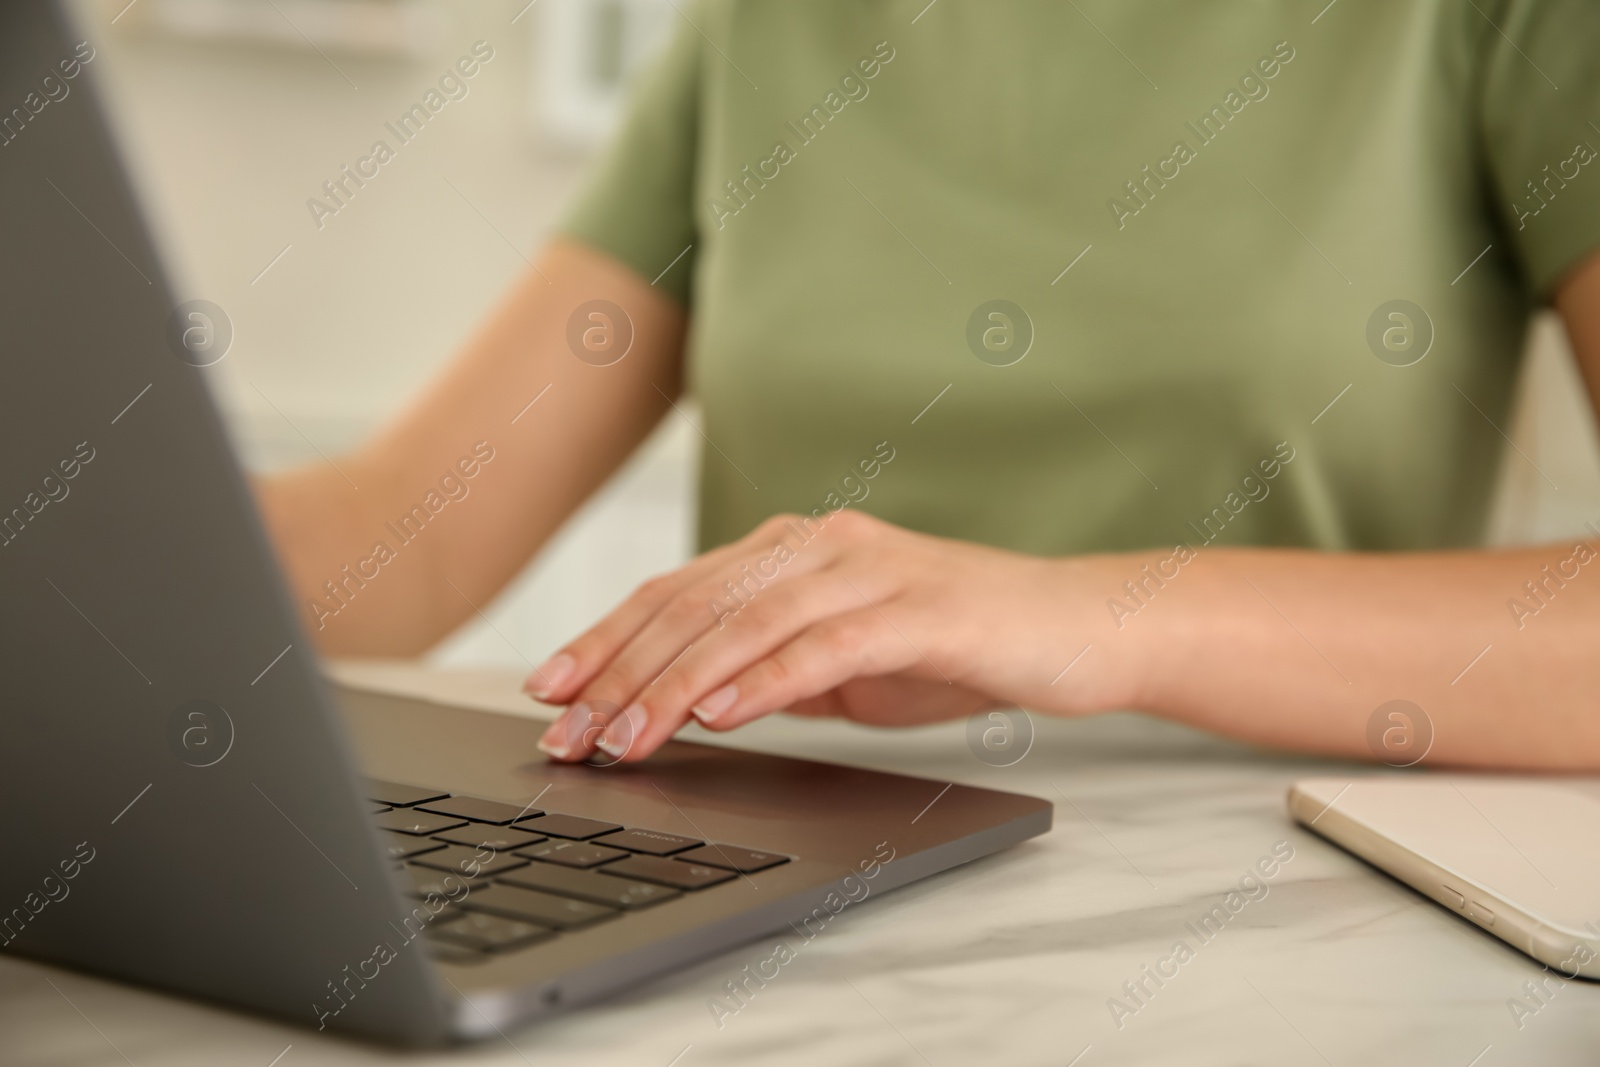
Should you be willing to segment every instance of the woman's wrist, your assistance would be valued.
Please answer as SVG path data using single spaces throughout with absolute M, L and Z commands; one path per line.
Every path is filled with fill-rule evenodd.
M 1049 628 L 1053 634 L 1066 634 L 1059 673 L 1050 679 L 1040 708 L 1064 714 L 1083 714 L 1134 709 L 1156 710 L 1157 680 L 1172 659 L 1175 611 L 1157 611 L 1157 602 L 1174 579 L 1160 577 L 1161 566 L 1172 553 L 1159 550 L 1060 558 L 1050 561 L 1052 598 L 1066 626 Z M 1175 608 L 1174 603 L 1161 603 L 1160 608 Z
M 1114 689 L 1123 707 L 1183 718 L 1202 677 L 1211 675 L 1222 659 L 1258 644 L 1272 608 L 1253 599 L 1237 567 L 1243 557 L 1239 550 L 1215 548 L 1202 552 L 1186 545 L 1098 558 L 1097 570 L 1104 578 L 1101 626 L 1116 674 Z

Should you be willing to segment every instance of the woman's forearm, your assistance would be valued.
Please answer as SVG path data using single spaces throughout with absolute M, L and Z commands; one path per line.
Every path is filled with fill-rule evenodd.
M 1387 725 L 1402 725 L 1378 710 L 1393 699 L 1411 701 L 1426 717 L 1413 727 L 1433 734 L 1427 763 L 1588 770 L 1600 768 L 1600 553 L 1593 541 L 1575 540 L 1532 549 L 1416 554 L 1342 554 L 1276 549 L 1203 550 L 1181 567 L 1166 562 L 1171 553 L 1108 557 L 1099 562 L 1119 597 L 1108 599 L 1105 643 L 1131 642 L 1138 677 L 1126 680 L 1135 705 L 1187 723 L 1250 741 L 1336 755 L 1411 762 L 1415 749 L 1391 753 L 1380 740 Z M 1375 732 L 1368 728 L 1376 713 L 1383 722 Z
M 542 255 L 458 356 L 414 403 L 357 453 L 261 480 L 257 496 L 305 623 L 325 653 L 408 656 L 425 650 L 494 596 L 562 522 L 643 440 L 680 389 L 684 313 L 674 302 L 618 262 L 581 246 L 557 243 Z M 631 341 L 618 358 L 572 348 L 592 336 L 597 344 L 620 338 Z M 574 342 L 573 319 L 583 320 Z

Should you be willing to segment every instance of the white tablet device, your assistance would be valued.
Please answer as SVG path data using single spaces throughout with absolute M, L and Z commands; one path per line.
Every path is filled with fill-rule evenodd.
M 1288 795 L 1289 810 L 1297 821 L 1567 977 L 1600 978 L 1600 783 L 1592 779 L 1499 777 L 1432 774 L 1308 779 L 1294 783 Z

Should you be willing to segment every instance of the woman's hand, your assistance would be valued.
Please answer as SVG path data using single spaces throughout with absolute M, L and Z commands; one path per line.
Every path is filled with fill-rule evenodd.
M 539 746 L 558 760 L 584 760 L 599 749 L 614 759 L 643 760 L 693 716 L 709 729 L 729 730 L 775 710 L 838 716 L 880 725 L 910 725 L 962 716 L 998 702 L 1079 714 L 1119 706 L 1127 697 L 1107 683 L 1116 673 L 1086 657 L 1067 681 L 1062 672 L 1108 624 L 1102 601 L 1109 583 L 1088 560 L 1048 560 L 912 533 L 848 509 L 826 519 L 777 516 L 746 537 L 642 585 L 628 600 L 535 671 L 524 687 L 539 699 L 572 705 L 545 734 Z

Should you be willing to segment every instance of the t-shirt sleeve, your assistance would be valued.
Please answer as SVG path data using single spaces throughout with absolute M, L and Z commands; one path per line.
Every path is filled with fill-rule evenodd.
M 1491 184 L 1515 252 L 1534 295 L 1546 300 L 1566 274 L 1600 246 L 1600 128 L 1594 120 L 1600 116 L 1600 3 L 1595 0 L 1508 0 L 1495 6 L 1479 1 L 1479 13 L 1466 12 L 1466 17 L 1484 21 L 1483 137 Z
M 635 80 L 619 129 L 556 226 L 557 233 L 614 257 L 685 305 L 689 304 L 696 238 L 693 198 L 700 98 L 701 39 L 688 18 L 677 17 L 673 35 L 664 52 Z

